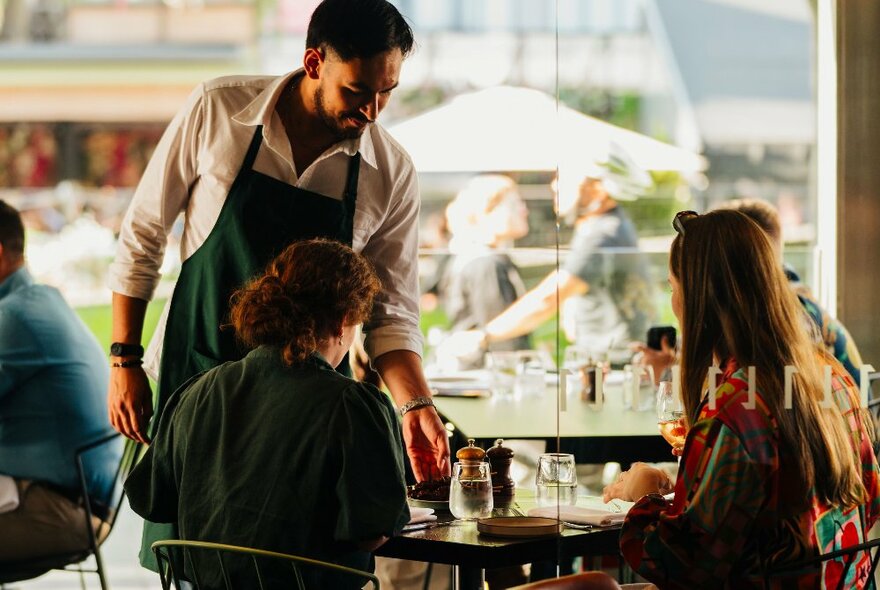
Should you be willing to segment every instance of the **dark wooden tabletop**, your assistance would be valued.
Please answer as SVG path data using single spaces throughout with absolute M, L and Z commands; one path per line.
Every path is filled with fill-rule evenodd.
M 491 536 L 478 532 L 476 521 L 455 520 L 449 512 L 438 512 L 437 525 L 404 533 L 391 539 L 376 551 L 376 555 L 418 561 L 450 564 L 473 568 L 493 568 L 582 555 L 618 555 L 619 527 L 614 527 L 583 530 L 564 527 L 560 534 L 550 536 L 506 538 Z M 533 493 L 519 492 L 515 506 L 496 508 L 492 516 L 514 516 L 517 511 L 523 514 L 534 505 Z

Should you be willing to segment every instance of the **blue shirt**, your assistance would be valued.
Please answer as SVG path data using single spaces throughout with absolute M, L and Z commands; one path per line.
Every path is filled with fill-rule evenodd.
M 80 487 L 73 457 L 77 448 L 112 432 L 106 405 L 109 371 L 107 360 L 95 338 L 56 289 L 35 283 L 25 268 L 21 268 L 0 282 L 0 472 L 17 478 L 42 481 L 73 489 Z M 121 453 L 121 441 L 115 441 L 87 453 L 84 458 L 90 495 L 102 497 L 112 483 Z

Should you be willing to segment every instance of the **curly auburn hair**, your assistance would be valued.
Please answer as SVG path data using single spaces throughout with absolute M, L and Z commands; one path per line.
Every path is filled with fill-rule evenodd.
M 248 346 L 272 345 L 281 347 L 283 360 L 288 366 L 302 361 L 316 350 L 320 342 L 336 335 L 342 326 L 363 323 L 370 315 L 374 298 L 380 289 L 381 284 L 372 266 L 365 258 L 339 242 L 323 239 L 313 239 L 293 243 L 269 263 L 263 275 L 251 281 L 232 295 L 230 318 L 238 339 Z

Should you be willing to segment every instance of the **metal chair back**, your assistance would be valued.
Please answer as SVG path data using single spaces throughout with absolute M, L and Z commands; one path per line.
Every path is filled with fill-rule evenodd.
M 878 563 L 878 550 L 880 550 L 880 537 L 857 545 L 823 554 L 796 565 L 776 569 L 771 573 L 770 578 L 803 569 L 813 566 L 826 566 L 829 562 L 843 559 L 843 567 L 836 590 L 843 590 L 850 568 L 860 555 L 867 553 L 870 557 L 870 570 L 864 586 L 859 586 L 863 590 L 877 590 L 877 585 L 875 579 L 875 573 Z
M 102 590 L 108 590 L 109 586 L 106 579 L 100 545 L 110 533 L 114 525 L 124 497 L 123 482 L 134 466 L 138 457 L 141 445 L 135 441 L 126 440 L 120 461 L 117 466 L 110 488 L 99 495 L 89 489 L 86 466 L 89 453 L 104 445 L 110 444 L 122 435 L 113 432 L 76 449 L 74 456 L 74 460 L 79 482 L 79 492 L 82 499 L 85 513 L 84 526 L 86 527 L 89 543 L 82 551 L 47 556 L 11 563 L 4 563 L 0 572 L 0 584 L 32 579 L 54 569 L 76 572 L 80 574 L 82 588 L 86 588 L 83 573 L 97 573 Z M 95 564 L 94 570 L 85 568 L 81 564 L 90 556 L 94 556 Z M 102 521 L 96 532 L 92 520 L 93 516 L 98 516 Z
M 156 541 L 152 546 L 158 564 L 162 590 L 182 589 L 181 582 L 189 582 L 195 590 L 219 590 L 211 580 L 205 580 L 209 576 L 219 577 L 225 590 L 233 590 L 246 587 L 261 590 L 269 590 L 279 571 L 285 573 L 284 587 L 300 590 L 312 590 L 306 586 L 303 569 L 318 569 L 345 575 L 362 581 L 361 586 L 370 581 L 374 589 L 379 589 L 379 579 L 371 573 L 322 561 L 293 555 L 252 548 L 209 542 L 176 540 Z M 267 568 L 275 566 L 273 573 L 268 573 Z M 234 556 L 246 558 L 233 561 Z

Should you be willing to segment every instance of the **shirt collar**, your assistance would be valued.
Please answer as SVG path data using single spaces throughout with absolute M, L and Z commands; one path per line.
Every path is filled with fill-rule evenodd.
M 248 353 L 247 357 L 260 358 L 267 358 L 279 361 L 281 360 L 281 348 L 273 345 L 261 345 Z M 307 364 L 311 364 L 319 368 L 336 371 L 319 352 L 315 351 L 304 361 Z
M 305 70 L 301 68 L 297 70 L 276 78 L 255 98 L 243 109 L 232 116 L 232 120 L 238 123 L 249 126 L 263 125 L 264 130 L 269 127 L 274 109 L 284 89 L 298 76 L 303 74 Z M 376 161 L 374 141 L 374 129 L 375 123 L 367 126 L 360 138 L 340 141 L 328 150 L 327 157 L 340 151 L 352 157 L 360 150 L 362 160 L 374 168 L 378 168 Z
M 33 278 L 24 266 L 9 275 L 0 284 L 0 299 L 4 298 L 15 291 L 29 286 L 33 284 Z

